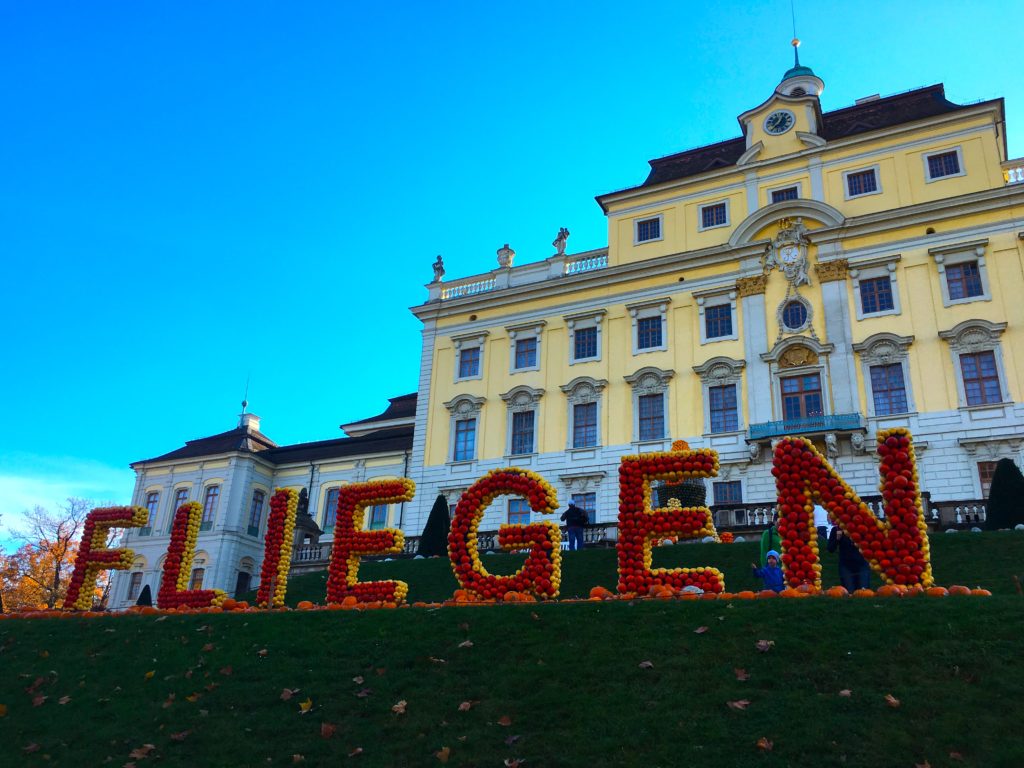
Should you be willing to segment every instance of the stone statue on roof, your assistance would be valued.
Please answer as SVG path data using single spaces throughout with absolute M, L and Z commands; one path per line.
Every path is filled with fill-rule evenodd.
M 570 235 L 569 229 L 561 227 L 556 238 L 552 244 L 556 249 L 556 256 L 564 256 L 566 247 L 567 240 Z
M 438 255 L 432 266 L 433 268 L 433 282 L 442 282 L 445 272 L 442 255 Z

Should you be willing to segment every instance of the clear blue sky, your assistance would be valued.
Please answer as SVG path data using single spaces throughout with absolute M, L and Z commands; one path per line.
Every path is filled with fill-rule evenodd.
M 790 1 L 694 3 L 680 2 L 361 3 L 305 2 L 0 2 L 0 64 L 4 127 L 0 144 L 0 255 L 3 271 L 0 449 L 0 513 L 6 526 L 33 503 L 51 504 L 69 494 L 125 502 L 134 482 L 127 464 L 235 426 L 246 378 L 251 375 L 250 406 L 279 444 L 340 436 L 338 424 L 382 411 L 387 397 L 415 390 L 420 327 L 407 308 L 424 300 L 434 256 L 444 254 L 449 279 L 489 270 L 505 241 L 518 251 L 518 263 L 546 258 L 559 226 L 571 229 L 570 252 L 606 245 L 605 222 L 593 196 L 643 181 L 650 158 L 738 135 L 736 115 L 766 99 L 792 61 Z M 1023 3 L 903 2 L 798 2 L 801 58 L 825 80 L 824 109 L 848 106 L 858 97 L 943 82 L 954 102 L 1005 96 L 1011 157 L 1024 154 L 1024 57 L 1017 33 L 1024 25 Z

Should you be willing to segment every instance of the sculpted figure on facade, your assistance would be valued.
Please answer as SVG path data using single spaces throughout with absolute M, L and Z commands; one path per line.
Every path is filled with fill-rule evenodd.
M 442 281 L 445 274 L 445 270 L 442 256 L 438 255 L 432 266 L 433 268 L 433 282 L 437 283 Z
M 840 454 L 837 436 L 835 433 L 826 433 L 825 438 L 826 454 L 829 459 L 834 459 L 838 458 Z
M 808 272 L 808 260 L 807 249 L 809 242 L 806 236 L 807 230 L 800 217 L 794 220 L 782 219 L 779 223 L 780 229 L 777 235 L 768 245 L 762 258 L 763 269 L 766 274 L 776 267 L 779 267 L 793 288 L 811 284 Z
M 564 256 L 566 248 L 567 241 L 570 234 L 569 230 L 561 226 L 555 239 L 552 244 L 556 249 L 556 256 Z

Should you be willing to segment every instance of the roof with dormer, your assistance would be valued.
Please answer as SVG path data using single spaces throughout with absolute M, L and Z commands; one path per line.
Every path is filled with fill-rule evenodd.
M 823 113 L 819 136 L 829 141 L 888 128 L 978 106 L 957 104 L 945 98 L 944 87 L 941 83 Z M 745 137 L 735 138 L 655 159 L 649 161 L 651 170 L 646 180 L 640 185 L 618 191 L 623 192 L 677 180 L 735 165 L 747 148 Z M 795 68 L 786 72 L 786 78 L 793 76 Z M 599 202 L 608 194 L 597 197 Z
M 189 441 L 182 447 L 168 453 L 152 458 L 133 462 L 131 466 L 146 463 L 199 457 L 236 452 L 258 453 L 278 447 L 270 438 L 258 431 L 241 426 L 226 432 Z

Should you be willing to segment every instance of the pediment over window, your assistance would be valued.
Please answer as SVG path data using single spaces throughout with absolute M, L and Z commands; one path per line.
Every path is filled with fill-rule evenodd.
M 444 406 L 452 413 L 457 416 L 471 416 L 479 413 L 482 406 L 486 401 L 486 398 L 473 396 L 472 395 L 458 395 L 451 400 L 444 403 Z
M 745 360 L 737 360 L 723 356 L 715 356 L 699 366 L 694 366 L 693 369 L 701 379 L 712 385 L 721 385 L 733 383 L 738 383 L 742 375 L 742 371 L 745 366 Z
M 761 354 L 762 360 L 772 363 L 784 368 L 798 367 L 804 365 L 817 365 L 820 355 L 828 355 L 835 349 L 833 344 L 823 344 L 814 338 L 803 336 L 796 336 L 787 338 L 775 344 L 771 351 Z
M 853 350 L 859 353 L 862 360 L 871 365 L 886 365 L 896 363 L 907 356 L 909 346 L 914 342 L 914 336 L 902 336 L 887 332 L 875 333 L 863 341 L 852 345 Z
M 633 374 L 624 377 L 627 383 L 639 394 L 653 394 L 663 392 L 668 388 L 669 382 L 674 375 L 674 371 L 662 369 L 652 366 L 642 368 Z
M 529 409 L 535 406 L 543 395 L 545 390 L 524 385 L 513 388 L 507 392 L 501 394 L 500 396 L 511 410 L 524 409 Z
M 766 227 L 783 218 L 802 218 L 806 220 L 819 222 L 826 227 L 840 226 L 845 220 L 843 214 L 835 208 L 825 203 L 810 199 L 800 198 L 771 204 L 752 213 L 736 227 L 729 239 L 729 245 L 734 247 L 751 242 L 756 234 Z
M 579 376 L 560 388 L 567 396 L 570 402 L 574 404 L 593 402 L 599 398 L 601 392 L 607 385 L 607 380 L 602 379 L 598 380 L 588 376 Z
M 948 342 L 952 350 L 957 353 L 969 353 L 988 350 L 998 343 L 999 337 L 1005 330 L 1007 326 L 1007 322 L 997 323 L 981 319 L 964 320 L 949 330 L 939 331 L 938 336 Z

